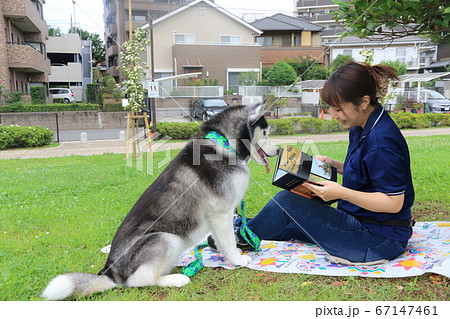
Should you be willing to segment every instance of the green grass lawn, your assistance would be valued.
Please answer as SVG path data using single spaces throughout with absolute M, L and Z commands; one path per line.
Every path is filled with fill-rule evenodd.
M 104 155 L 98 156 L 16 160 L 0 160 L 0 214 L 1 218 L 0 265 L 0 300 L 42 300 L 38 297 L 49 281 L 58 274 L 68 272 L 89 272 L 96 273 L 102 268 L 107 256 L 99 250 L 109 244 L 117 228 L 136 200 L 162 170 L 157 168 L 152 176 L 125 165 L 124 155 Z M 319 300 L 449 300 L 449 280 L 442 276 L 429 274 L 418 277 L 391 279 L 316 276 L 300 274 L 284 274 L 256 271 L 244 268 L 231 270 L 205 268 L 193 277 L 189 285 L 182 288 L 168 288 L 152 287 L 136 289 L 120 288 L 81 299 L 84 300 Z M 416 202 L 412 213 L 418 221 L 450 220 L 450 201 L 448 193 L 448 148 L 450 136 L 407 137 L 411 154 L 412 170 L 416 193 Z M 264 167 L 251 163 L 252 176 L 246 198 L 248 216 L 254 216 L 279 189 L 271 185 L 271 174 L 266 174 Z M 342 142 L 316 143 L 320 153 L 341 160 L 345 157 L 347 142 Z M 163 161 L 165 153 L 154 154 L 154 168 Z

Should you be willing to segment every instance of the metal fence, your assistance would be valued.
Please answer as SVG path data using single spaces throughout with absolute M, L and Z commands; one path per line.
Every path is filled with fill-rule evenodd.
M 302 85 L 295 85 L 293 86 L 275 86 L 277 87 L 269 86 L 239 86 L 239 95 L 244 96 L 242 97 L 253 96 L 273 95 L 276 97 L 301 97 L 302 93 Z
M 163 98 L 172 97 L 176 98 L 177 97 L 181 98 L 198 97 L 223 97 L 224 93 L 223 86 L 178 86 L 170 88 L 170 89 L 166 87 L 160 86 L 159 91 L 159 96 Z

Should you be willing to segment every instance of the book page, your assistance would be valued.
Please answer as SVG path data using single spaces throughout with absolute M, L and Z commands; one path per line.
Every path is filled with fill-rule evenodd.
M 314 182 L 318 183 L 321 181 L 327 180 L 331 180 L 332 176 L 331 175 L 331 166 L 313 157 L 311 169 L 311 173 L 309 179 L 310 180 Z
M 279 168 L 286 171 L 290 172 L 294 174 L 297 174 L 300 166 L 301 155 L 301 151 L 290 146 L 289 146 L 284 149 L 282 156 L 280 160 Z

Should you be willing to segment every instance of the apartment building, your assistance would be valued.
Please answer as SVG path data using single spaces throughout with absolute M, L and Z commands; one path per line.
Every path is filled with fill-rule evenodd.
M 49 87 L 69 87 L 73 92 L 77 101 L 80 102 L 84 100 L 83 94 L 87 84 L 92 82 L 91 67 L 91 40 L 81 40 L 77 33 L 70 33 L 63 37 L 49 37 L 47 44 L 47 53 L 48 57 L 51 61 L 51 73 L 49 76 Z
M 325 42 L 335 39 L 339 37 L 339 33 L 343 32 L 342 28 L 341 23 L 334 21 L 332 13 L 338 11 L 338 5 L 331 0 L 300 0 L 296 2 L 295 13 L 297 17 L 319 25 L 323 26 L 324 28 L 321 34 Z
M 3 92 L 22 91 L 29 99 L 29 87 L 33 85 L 43 85 L 48 87 L 48 75 L 50 72 L 50 63 L 46 53 L 46 40 L 48 37 L 48 31 L 47 24 L 43 17 L 43 5 L 46 0 L 0 0 L 0 35 L 0 84 L 3 88 Z
M 121 48 L 121 44 L 129 40 L 129 0 L 103 0 L 104 6 L 105 39 L 106 47 L 105 57 L 107 65 L 107 72 L 113 76 L 117 82 L 122 82 L 124 79 L 117 67 L 121 65 L 120 56 Z M 174 10 L 191 1 L 189 0 L 131 0 L 132 26 L 133 30 Z

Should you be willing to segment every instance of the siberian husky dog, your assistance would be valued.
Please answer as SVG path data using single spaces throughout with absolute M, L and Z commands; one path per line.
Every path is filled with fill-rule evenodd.
M 216 241 L 218 248 L 231 264 L 245 266 L 251 262 L 251 258 L 237 249 L 232 222 L 234 211 L 243 198 L 249 181 L 249 170 L 247 165 L 250 159 L 269 168 L 268 158 L 278 154 L 278 147 L 271 144 L 268 136 L 270 127 L 262 114 L 264 103 L 250 106 L 232 106 L 202 124 L 202 136 L 191 140 L 179 153 L 160 175 L 139 198 L 118 229 L 112 241 L 111 249 L 104 267 L 98 274 L 80 273 L 69 273 L 60 275 L 53 279 L 42 293 L 42 297 L 48 300 L 57 300 L 80 297 L 114 288 L 118 285 L 129 287 L 157 286 L 180 287 L 187 285 L 191 279 L 183 274 L 170 274 L 172 267 L 176 265 L 182 253 L 201 242 L 211 232 Z M 230 147 L 224 146 L 206 137 L 210 131 L 227 139 Z

